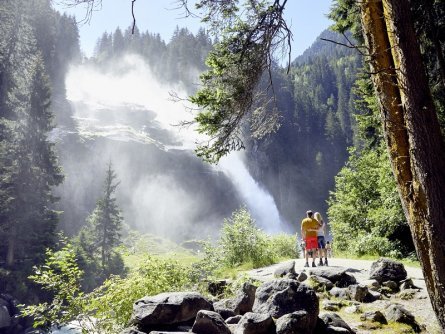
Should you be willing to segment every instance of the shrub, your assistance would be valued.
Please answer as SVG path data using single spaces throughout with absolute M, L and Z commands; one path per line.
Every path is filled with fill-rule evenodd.
M 74 247 L 68 242 L 66 238 L 62 238 L 60 242 L 61 248 L 55 251 L 50 249 L 46 250 L 45 264 L 39 267 L 34 267 L 34 274 L 28 278 L 38 284 L 45 290 L 51 293 L 53 297 L 51 303 L 46 302 L 35 305 L 30 305 L 22 308 L 22 316 L 29 316 L 35 320 L 32 326 L 46 329 L 50 329 L 51 326 L 64 324 L 74 319 L 77 315 L 81 313 L 81 303 L 82 293 L 80 285 L 80 280 L 83 274 L 77 264 Z
M 223 225 L 219 244 L 223 251 L 223 261 L 225 265 L 231 267 L 245 263 L 251 262 L 254 268 L 274 263 L 275 259 L 274 253 L 270 245 L 269 237 L 260 229 L 256 227 L 255 222 L 246 208 L 241 208 L 233 213 L 231 219 L 225 219 Z
M 133 303 L 144 296 L 153 295 L 169 291 L 178 291 L 190 288 L 191 282 L 188 268 L 181 265 L 175 261 L 158 259 L 150 256 L 146 256 L 139 266 L 134 270 L 125 278 L 114 276 L 105 281 L 103 285 L 88 295 L 85 300 L 85 311 L 93 316 L 97 321 L 99 326 L 107 331 L 114 332 L 121 329 L 128 324 L 132 311 Z
M 281 234 L 274 235 L 270 237 L 270 246 L 273 250 L 275 254 L 278 258 L 298 258 L 300 253 L 300 249 L 299 245 L 295 236 L 283 233 L 279 233 Z

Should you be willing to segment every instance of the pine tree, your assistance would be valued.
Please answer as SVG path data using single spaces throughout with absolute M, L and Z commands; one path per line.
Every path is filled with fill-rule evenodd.
M 104 189 L 103 196 L 98 200 L 95 208 L 91 215 L 87 218 L 88 223 L 87 228 L 91 231 L 92 237 L 90 242 L 92 242 L 91 249 L 100 259 L 100 264 L 102 271 L 102 275 L 107 276 L 113 271 L 114 248 L 121 243 L 121 237 L 120 232 L 123 220 L 120 210 L 116 202 L 115 192 L 119 184 L 116 180 L 117 176 L 110 161 L 108 167 L 104 183 Z
M 47 140 L 47 133 L 52 130 L 52 114 L 50 110 L 50 87 L 42 56 L 38 49 L 33 28 L 29 24 L 29 18 L 26 11 L 17 3 L 8 2 L 3 5 L 3 14 L 12 15 L 11 26 L 1 25 L 2 36 L 7 36 L 8 43 L 1 45 L 2 64 L 0 104 L 2 111 L 0 119 L 1 136 L 0 147 L 0 171 L 1 223 L 0 236 L 5 242 L 0 249 L 0 254 L 10 268 L 25 260 L 35 264 L 41 259 L 46 248 L 52 244 L 59 215 L 52 208 L 55 199 L 52 195 L 52 188 L 61 183 L 63 178 L 51 143 Z

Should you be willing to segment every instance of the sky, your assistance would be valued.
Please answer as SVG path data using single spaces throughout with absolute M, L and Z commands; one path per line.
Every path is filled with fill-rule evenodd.
M 293 34 L 292 53 L 292 59 L 299 55 L 313 43 L 318 35 L 332 23 L 326 16 L 333 0 L 288 0 L 285 12 L 285 16 Z M 173 34 L 176 26 L 186 27 L 195 34 L 202 25 L 198 18 L 185 18 L 182 10 L 177 8 L 175 0 L 136 0 L 134 6 L 137 24 L 141 31 L 148 31 L 152 33 L 159 33 L 167 43 Z M 105 32 L 114 32 L 118 26 L 123 30 L 132 25 L 133 21 L 131 10 L 131 0 L 102 0 L 102 6 L 95 11 L 89 22 L 80 23 L 79 27 L 81 47 L 86 56 L 92 56 L 97 39 Z M 68 8 L 62 4 L 63 0 L 53 0 L 54 7 L 61 12 L 76 16 L 76 20 L 80 22 L 85 18 L 86 9 L 82 4 L 72 8 Z

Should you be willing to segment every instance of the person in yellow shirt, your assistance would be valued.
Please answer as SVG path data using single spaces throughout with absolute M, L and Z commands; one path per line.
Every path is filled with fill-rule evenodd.
M 302 220 L 301 225 L 301 234 L 306 246 L 305 258 L 306 260 L 305 267 L 309 267 L 308 259 L 309 257 L 309 252 L 313 253 L 312 254 L 312 267 L 316 267 L 315 262 L 317 255 L 318 242 L 317 239 L 317 232 L 320 227 L 319 222 L 313 218 L 313 212 L 310 210 L 306 212 L 307 216 L 306 218 Z

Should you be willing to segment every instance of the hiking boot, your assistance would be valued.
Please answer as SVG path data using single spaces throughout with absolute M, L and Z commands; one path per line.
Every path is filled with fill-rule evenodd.
M 327 266 L 328 266 L 328 261 L 326 257 L 325 260 L 324 265 Z
M 318 266 L 323 266 L 323 262 L 320 258 L 319 264 L 318 262 Z
M 312 267 L 316 267 L 315 262 L 312 262 Z
M 304 266 L 305 267 L 309 267 L 309 263 L 307 261 Z

